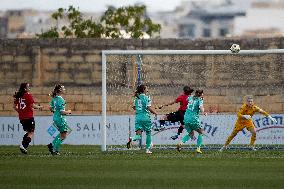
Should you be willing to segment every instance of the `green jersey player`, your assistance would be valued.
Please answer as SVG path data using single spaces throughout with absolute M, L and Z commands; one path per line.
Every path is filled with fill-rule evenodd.
M 157 113 L 151 107 L 151 101 L 150 97 L 145 94 L 149 91 L 145 85 L 139 85 L 135 93 L 135 96 L 133 108 L 134 109 L 136 114 L 135 119 L 135 129 L 136 135 L 130 138 L 127 144 L 127 148 L 130 148 L 132 140 L 133 141 L 139 140 L 141 139 L 142 131 L 146 131 L 146 151 L 147 155 L 152 153 L 150 149 L 151 149 L 152 142 L 151 135 L 151 128 L 152 126 L 150 114 L 151 113 L 155 114 L 157 117 Z
M 197 148 L 196 150 L 198 153 L 202 153 L 200 149 L 202 142 L 204 130 L 202 129 L 200 120 L 199 115 L 201 113 L 205 115 L 203 104 L 203 90 L 196 90 L 195 95 L 193 96 L 189 96 L 188 99 L 188 103 L 187 108 L 185 113 L 184 118 L 185 127 L 188 133 L 188 134 L 184 136 L 180 142 L 177 147 L 177 150 L 180 151 L 181 149 L 181 145 L 188 141 L 193 135 L 193 131 L 197 131 L 199 133 L 197 141 Z
M 53 112 L 53 125 L 57 128 L 60 133 L 56 136 L 52 142 L 53 143 L 48 144 L 48 148 L 51 154 L 54 155 L 59 155 L 59 150 L 62 143 L 67 136 L 71 131 L 70 127 L 69 127 L 65 117 L 65 115 L 70 114 L 71 114 L 71 110 L 66 111 L 65 108 L 65 101 L 61 95 L 65 93 L 65 89 L 63 85 L 57 84 L 59 85 L 56 85 L 52 93 L 52 97 L 53 97 L 50 103 L 50 111 Z

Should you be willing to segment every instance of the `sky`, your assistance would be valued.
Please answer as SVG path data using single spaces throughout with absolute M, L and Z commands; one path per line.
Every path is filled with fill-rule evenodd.
M 105 11 L 108 5 L 112 5 L 116 7 L 131 5 L 141 2 L 147 6 L 147 10 L 151 12 L 160 11 L 169 11 L 174 10 L 176 6 L 180 5 L 183 0 L 0 0 L 0 10 L 4 11 L 10 9 L 17 9 L 30 8 L 38 10 L 55 10 L 61 7 L 66 9 L 70 5 L 77 7 L 79 7 L 81 11 L 94 12 L 100 12 Z

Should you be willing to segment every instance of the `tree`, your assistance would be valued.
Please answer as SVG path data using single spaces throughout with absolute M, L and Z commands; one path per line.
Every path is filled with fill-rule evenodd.
M 142 5 L 137 5 L 135 6 L 122 7 L 117 9 L 113 7 L 108 7 L 108 8 L 98 22 L 91 19 L 84 19 L 82 13 L 77 9 L 71 6 L 67 9 L 60 8 L 52 14 L 52 18 L 58 23 L 60 19 L 67 18 L 69 22 L 69 26 L 64 26 L 59 30 L 58 25 L 57 27 L 53 27 L 47 31 L 36 35 L 40 38 L 56 38 L 60 37 L 61 32 L 63 37 L 91 38 L 124 38 L 126 33 L 131 38 L 142 38 L 146 34 L 152 37 L 157 33 L 159 33 L 161 28 L 160 24 L 153 23 L 151 19 L 146 15 L 146 6 Z

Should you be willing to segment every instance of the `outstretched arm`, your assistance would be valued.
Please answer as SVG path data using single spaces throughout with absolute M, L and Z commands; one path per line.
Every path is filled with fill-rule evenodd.
M 205 115 L 206 117 L 207 113 L 206 114 L 205 110 L 203 105 L 199 105 L 201 106 L 199 107 L 201 111 L 201 114 Z
M 268 113 L 261 109 L 259 109 L 259 113 L 263 114 L 265 116 L 272 121 L 272 122 L 277 123 L 277 120 L 270 115 Z
M 40 109 L 40 110 L 44 107 L 40 105 L 41 104 L 37 105 L 33 103 L 32 107 L 35 109 Z
M 62 115 L 64 115 L 71 114 L 71 110 L 66 110 L 68 111 L 62 110 L 60 111 Z
M 161 109 L 165 106 L 167 106 L 172 105 L 176 103 L 176 101 L 172 101 L 172 102 L 162 105 L 158 106 L 159 109 Z

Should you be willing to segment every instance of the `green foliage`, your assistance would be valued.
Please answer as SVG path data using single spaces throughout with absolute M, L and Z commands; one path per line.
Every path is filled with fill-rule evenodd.
M 59 34 L 57 30 L 57 27 L 52 27 L 51 29 L 47 31 L 40 34 L 36 34 L 37 37 L 42 38 L 58 38 L 59 36 Z
M 38 37 L 43 38 L 57 38 L 61 35 L 63 37 L 91 38 L 123 38 L 126 32 L 131 38 L 142 38 L 146 34 L 151 37 L 155 34 L 160 32 L 161 26 L 158 24 L 153 23 L 151 19 L 146 15 L 146 6 L 143 5 L 139 6 L 134 6 L 122 7 L 117 9 L 113 7 L 108 7 L 104 14 L 100 19 L 98 23 L 91 18 L 89 19 L 84 19 L 82 13 L 77 9 L 71 6 L 67 9 L 60 8 L 52 14 L 52 18 L 58 23 L 61 19 L 67 18 L 69 22 L 69 26 L 64 26 L 58 31 L 57 27 L 53 27 L 49 30 L 40 34 L 37 34 Z

